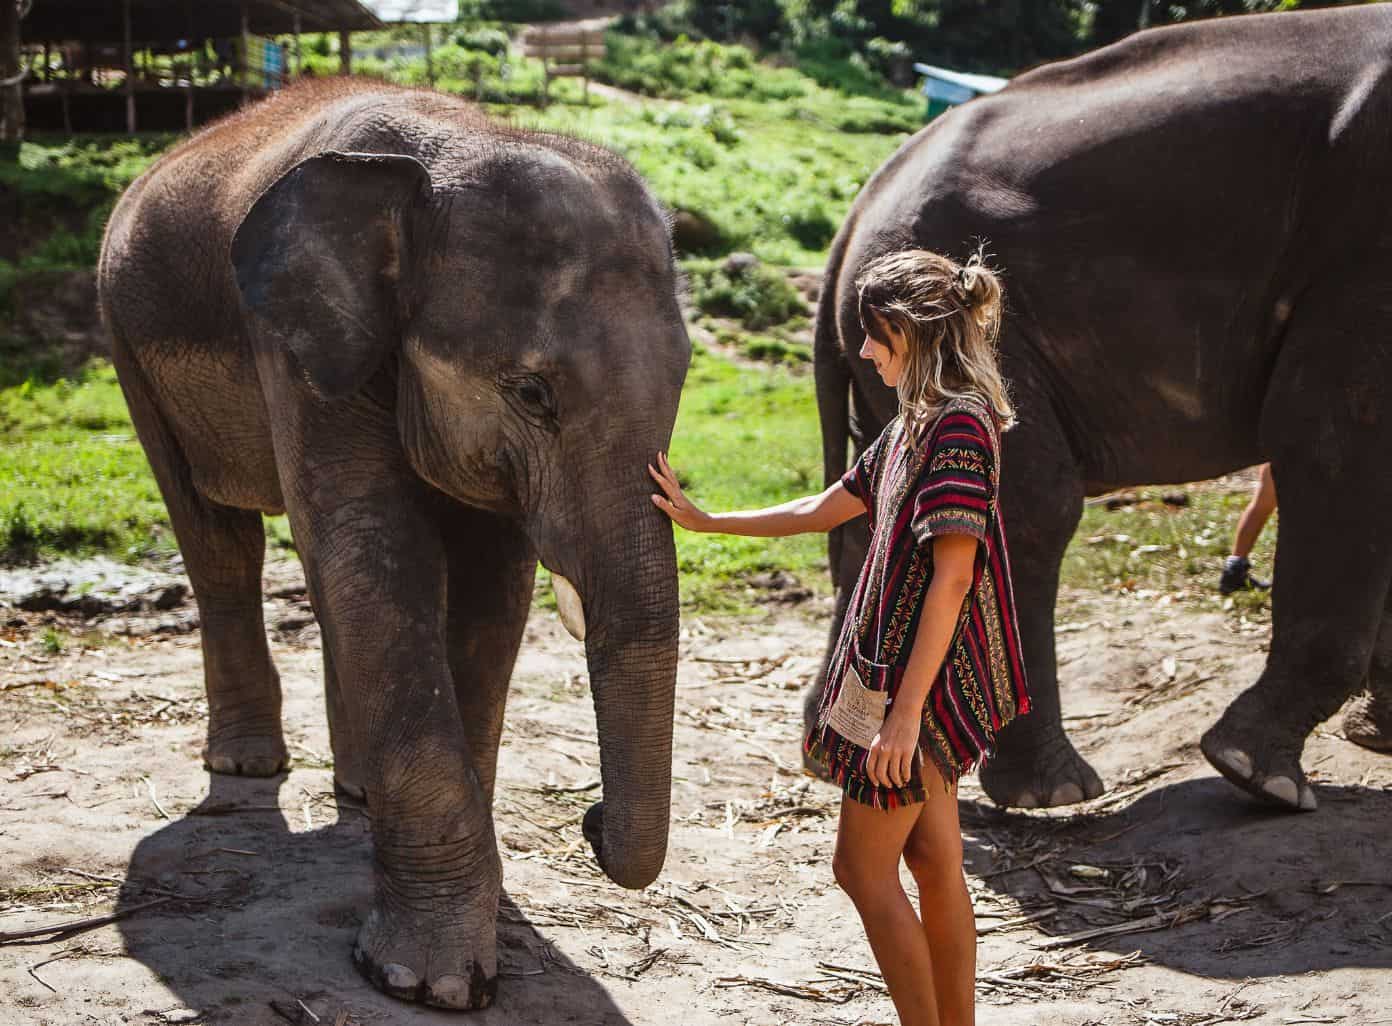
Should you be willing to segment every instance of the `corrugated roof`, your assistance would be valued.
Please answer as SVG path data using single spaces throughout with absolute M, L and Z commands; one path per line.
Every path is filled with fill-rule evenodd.
M 130 0 L 132 37 L 136 45 L 177 40 L 237 36 L 241 30 L 241 0 L 200 0 L 180 3 L 167 0 Z M 80 40 L 92 42 L 121 42 L 124 34 L 122 3 L 117 0 L 38 0 L 20 24 L 21 42 Z M 382 23 L 358 0 L 245 0 L 250 32 L 260 35 L 282 34 L 292 32 L 298 12 L 302 31 L 380 28 Z
M 418 23 L 442 23 L 455 21 L 458 17 L 458 0 L 360 0 L 364 5 L 371 9 L 382 22 L 389 23 L 409 22 Z
M 964 87 L 978 94 L 992 93 L 1001 89 L 1008 83 L 1008 79 L 978 74 L 965 73 L 921 63 L 914 63 L 913 68 L 917 73 L 954 85 Z

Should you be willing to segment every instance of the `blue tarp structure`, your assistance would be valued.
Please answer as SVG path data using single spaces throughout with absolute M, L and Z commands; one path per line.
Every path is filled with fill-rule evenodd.
M 979 95 L 996 92 L 1007 84 L 1007 79 L 991 76 L 959 72 L 923 63 L 916 63 L 912 66 L 916 72 L 924 76 L 923 92 L 928 101 L 926 116 L 930 118 L 951 106 L 961 104 Z

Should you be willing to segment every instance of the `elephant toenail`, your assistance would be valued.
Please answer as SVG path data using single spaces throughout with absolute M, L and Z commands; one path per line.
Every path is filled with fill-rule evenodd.
M 1217 759 L 1221 762 L 1230 770 L 1245 779 L 1251 779 L 1253 772 L 1253 766 L 1251 758 L 1243 751 L 1233 748 L 1227 748 L 1218 753 Z
M 455 974 L 446 974 L 431 982 L 428 1003 L 439 1007 L 461 1009 L 471 1007 L 471 989 L 469 981 L 465 977 Z
M 1038 800 L 1036 795 L 1032 792 L 1026 792 L 1017 797 L 1014 803 L 1015 807 L 1027 809 L 1032 809 L 1038 807 Z
M 410 968 L 398 963 L 387 963 L 382 966 L 380 971 L 383 985 L 388 991 L 406 994 L 414 992 L 419 987 L 419 978 Z
M 1300 799 L 1299 806 L 1301 810 L 1308 811 L 1316 811 L 1318 804 L 1313 788 L 1305 784 L 1300 791 Z
M 1073 782 L 1067 782 L 1056 788 L 1050 796 L 1048 804 L 1052 806 L 1068 805 L 1077 803 L 1085 799 L 1084 793 L 1081 787 Z
M 1296 784 L 1287 776 L 1275 776 L 1267 779 L 1261 786 L 1263 791 L 1268 795 L 1289 806 L 1299 807 L 1300 797 Z

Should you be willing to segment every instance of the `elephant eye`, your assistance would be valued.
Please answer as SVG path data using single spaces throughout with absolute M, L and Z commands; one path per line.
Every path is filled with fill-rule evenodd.
M 513 381 L 513 391 L 527 411 L 535 415 L 553 419 L 556 414 L 554 396 L 548 383 L 542 378 L 536 375 L 525 375 Z

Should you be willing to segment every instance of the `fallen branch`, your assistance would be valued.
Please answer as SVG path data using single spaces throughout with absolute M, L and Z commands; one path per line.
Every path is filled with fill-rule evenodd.
M 160 897 L 147 902 L 117 910 L 109 914 L 24 930 L 0 932 L 0 946 L 26 939 L 52 934 L 56 937 L 89 930 L 104 926 L 133 914 L 173 900 L 169 897 Z

